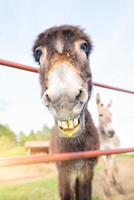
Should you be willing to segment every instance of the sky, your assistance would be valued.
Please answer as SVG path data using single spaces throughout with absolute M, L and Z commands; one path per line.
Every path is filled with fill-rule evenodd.
M 51 0 L 47 1 L 43 0 L 22 0 L 0 0 L 0 58 L 38 67 L 33 58 L 32 53 L 32 46 L 38 34 L 51 26 L 66 24 L 77 25 L 81 26 L 90 36 L 93 42 L 93 50 L 90 57 L 91 67 L 94 82 L 99 82 L 128 89 L 134 90 L 134 0 L 84 0 L 86 1 L 70 0 Z M 33 73 L 0 66 L 0 124 L 8 124 L 17 134 L 20 131 L 24 131 L 28 133 L 32 130 L 39 130 L 45 124 L 51 127 L 54 122 L 53 118 L 45 106 L 42 104 L 40 96 L 40 87 L 38 74 Z M 113 126 L 120 138 L 121 142 L 121 146 L 126 147 L 134 146 L 134 95 L 103 89 L 98 87 L 94 87 L 88 107 L 93 117 L 96 127 L 98 124 L 98 119 L 95 99 L 98 92 L 105 103 L 108 103 L 111 98 L 113 103 L 111 109 L 113 116 Z

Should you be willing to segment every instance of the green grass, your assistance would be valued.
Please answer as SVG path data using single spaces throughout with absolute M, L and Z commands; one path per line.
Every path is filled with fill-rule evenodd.
M 0 156 L 3 156 L 1 157 L 6 156 L 21 156 L 26 155 L 26 152 L 25 147 L 21 146 L 15 146 L 11 148 L 8 148 L 4 149 L 0 148 Z
M 121 154 L 117 156 L 119 157 L 123 157 L 126 158 L 124 157 L 129 158 L 134 158 L 134 153 L 128 153 L 124 154 Z
M 50 177 L 44 180 L 40 180 L 24 184 L 14 185 L 0 186 L 0 200 L 58 200 L 58 195 L 57 191 L 58 191 L 57 185 L 58 185 L 56 176 L 54 177 Z
M 57 176 L 49 177 L 44 180 L 40 180 L 24 184 L 12 185 L 2 186 L 1 184 L 0 189 L 0 200 L 59 200 L 58 193 L 58 183 Z M 100 199 L 96 197 L 92 199 L 94 200 L 98 200 Z

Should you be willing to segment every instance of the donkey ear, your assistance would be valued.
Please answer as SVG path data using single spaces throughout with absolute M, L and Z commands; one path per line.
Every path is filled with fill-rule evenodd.
M 110 100 L 111 101 L 107 104 L 107 108 L 108 106 L 110 108 L 112 104 L 112 100 Z
M 96 104 L 98 105 L 100 102 L 100 97 L 99 93 L 97 93 L 96 98 Z

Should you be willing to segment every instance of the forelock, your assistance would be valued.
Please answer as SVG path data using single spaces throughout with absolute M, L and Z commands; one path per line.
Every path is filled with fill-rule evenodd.
M 57 26 L 50 28 L 46 30 L 40 34 L 38 36 L 35 42 L 33 47 L 33 51 L 39 46 L 43 46 L 47 45 L 52 42 L 51 41 L 56 39 L 57 38 L 64 38 L 62 39 L 67 40 L 71 42 L 72 42 L 76 40 L 83 39 L 81 40 L 86 40 L 89 44 L 91 49 L 92 47 L 92 43 L 89 36 L 84 32 L 84 29 L 82 29 L 78 26 L 64 25 L 62 26 Z

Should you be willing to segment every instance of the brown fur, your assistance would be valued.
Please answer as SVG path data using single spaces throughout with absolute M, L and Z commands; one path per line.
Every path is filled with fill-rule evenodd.
M 88 96 L 90 97 L 91 94 L 92 84 L 91 72 L 89 66 L 89 60 L 81 60 L 76 52 L 73 44 L 78 40 L 84 40 L 88 42 L 90 46 L 90 51 L 92 46 L 91 42 L 88 36 L 84 32 L 83 30 L 76 26 L 69 26 L 65 25 L 67 26 L 54 27 L 40 34 L 37 39 L 33 48 L 33 52 L 37 47 L 47 47 L 47 59 L 44 63 L 40 68 L 40 81 L 42 89 L 42 95 L 49 85 L 47 85 L 48 75 L 52 69 L 53 63 L 58 61 L 62 59 L 67 61 L 71 63 L 75 68 L 77 72 L 83 81 L 83 85 L 85 85 L 88 89 Z M 93 169 L 96 163 L 97 159 L 95 158 L 90 158 L 88 159 L 80 159 L 80 160 L 57 162 L 57 166 L 59 174 L 59 184 L 60 196 L 61 200 L 92 200 L 92 185 Z M 53 129 L 51 137 L 51 152 L 54 153 L 71 152 L 91 150 L 95 150 L 99 148 L 99 140 L 97 130 L 93 122 L 90 114 L 87 110 L 87 102 L 84 107 L 82 112 L 84 113 L 85 121 L 85 129 L 81 133 L 81 134 L 76 137 L 72 138 L 67 138 L 59 137 L 57 126 Z M 59 38 L 63 41 L 64 45 L 64 49 L 62 54 L 59 54 L 54 47 L 54 43 L 57 38 Z
M 41 85 L 42 93 L 43 94 L 47 87 L 47 83 L 48 71 L 51 70 L 51 67 L 53 63 L 60 59 L 60 60 L 64 60 L 68 61 L 77 67 L 77 71 L 78 69 L 81 77 L 82 77 L 83 81 L 88 83 L 88 88 L 90 93 L 92 86 L 92 77 L 91 72 L 89 67 L 90 63 L 82 62 L 78 55 L 76 53 L 73 45 L 75 41 L 82 39 L 88 42 L 90 46 L 90 52 L 92 49 L 92 43 L 88 36 L 88 35 L 83 32 L 83 29 L 81 29 L 77 26 L 73 26 L 65 25 L 66 26 L 54 27 L 49 29 L 41 33 L 37 38 L 33 47 L 33 53 L 37 47 L 47 47 L 48 52 L 47 59 L 45 62 L 46 67 L 41 67 L 40 70 L 40 81 Z M 64 43 L 64 49 L 63 54 L 59 55 L 54 47 L 55 40 L 59 38 L 62 39 Z
M 93 173 L 93 169 L 96 163 L 96 158 L 88 158 L 90 159 L 85 159 L 70 161 L 58 162 L 57 165 L 59 173 L 59 180 L 60 195 L 62 200 L 66 200 L 64 199 L 71 200 L 90 200 L 92 195 L 91 185 L 92 181 Z M 67 139 L 69 138 L 59 138 L 58 135 L 57 129 L 54 128 L 52 132 L 51 139 L 51 149 L 52 153 L 74 152 L 76 151 L 97 150 L 99 147 L 99 143 L 98 136 L 96 128 L 93 123 L 90 113 L 86 110 L 86 127 L 83 133 L 79 136 L 75 138 Z M 75 183 L 72 183 L 70 179 L 69 179 L 71 175 L 76 169 L 77 167 L 78 174 L 79 174 L 77 178 Z M 77 166 L 80 166 L 78 170 Z M 68 194 L 64 193 L 68 191 Z M 76 188 L 73 187 L 76 186 Z M 72 195 L 70 196 L 67 195 Z

